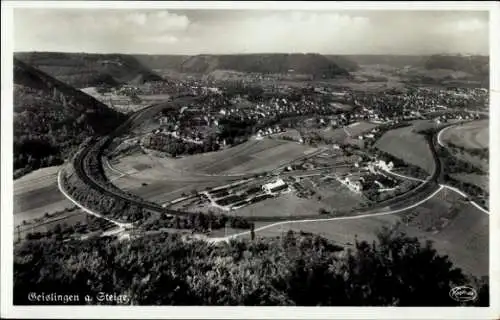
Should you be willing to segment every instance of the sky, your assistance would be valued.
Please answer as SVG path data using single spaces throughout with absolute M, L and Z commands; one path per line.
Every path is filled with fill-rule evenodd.
M 48 51 L 71 52 L 171 54 L 193 55 L 198 54 L 281 53 L 360 54 L 475 54 L 487 55 L 489 51 L 488 12 L 478 11 L 286 11 L 251 10 L 162 10 L 56 9 L 25 9 L 15 8 L 14 13 L 14 51 Z

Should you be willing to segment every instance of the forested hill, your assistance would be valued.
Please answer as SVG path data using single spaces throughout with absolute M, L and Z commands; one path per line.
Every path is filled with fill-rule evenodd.
M 191 57 L 187 55 L 156 55 L 140 54 L 136 54 L 138 55 L 133 55 L 137 60 L 145 66 L 153 70 L 156 69 L 170 70 L 174 70 L 179 71 L 184 61 L 185 61 Z
M 462 56 L 440 55 L 434 55 L 429 57 L 424 60 L 424 65 L 426 69 L 446 69 L 456 71 L 461 71 L 469 73 L 474 75 L 485 76 L 489 77 L 489 57 L 485 56 Z
M 319 236 L 309 234 L 289 232 L 277 238 L 257 239 L 253 241 L 237 240 L 216 245 L 201 241 L 186 241 L 178 234 L 163 234 L 136 238 L 129 243 L 102 238 L 79 241 L 62 242 L 59 230 L 47 238 L 21 242 L 14 247 L 14 303 L 23 305 L 34 304 L 56 304 L 61 302 L 33 302 L 28 299 L 30 292 L 53 292 L 56 287 L 58 292 L 80 296 L 67 304 L 86 304 L 85 295 L 95 296 L 99 292 L 115 293 L 124 299 L 120 301 L 99 303 L 96 299 L 89 304 L 156 305 L 279 306 L 391 306 L 489 306 L 488 279 L 466 275 L 445 256 L 439 255 L 430 243 L 421 244 L 418 239 L 382 230 L 373 243 L 357 242 L 348 250 Z M 463 303 L 453 300 L 449 294 L 451 289 L 460 285 L 469 285 L 476 289 L 478 296 L 476 300 Z
M 359 69 L 360 65 L 348 56 L 344 55 L 323 55 L 331 61 L 335 63 L 340 67 L 350 72 L 355 71 Z
M 108 133 L 125 119 L 124 115 L 115 111 L 79 90 L 73 88 L 35 68 L 17 59 L 14 60 L 14 175 L 17 177 L 32 170 L 42 167 L 60 164 L 69 150 L 77 146 L 86 138 L 93 135 L 102 135 Z
M 131 55 L 119 54 L 97 54 L 75 53 L 40 52 L 19 52 L 14 54 L 16 58 L 25 62 L 70 85 L 78 88 L 91 87 L 105 84 L 113 86 L 119 84 L 137 84 L 149 81 L 160 81 L 163 79 Z
M 197 73 L 207 73 L 216 70 L 229 70 L 243 72 L 270 74 L 287 73 L 292 72 L 298 74 L 303 74 L 312 75 L 318 78 L 332 78 L 342 75 L 349 75 L 348 71 L 326 57 L 318 54 L 243 54 L 239 55 L 201 55 L 193 56 L 185 60 L 181 66 L 181 71 Z

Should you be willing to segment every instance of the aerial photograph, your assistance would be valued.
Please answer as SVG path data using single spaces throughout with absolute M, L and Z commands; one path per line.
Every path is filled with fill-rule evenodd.
M 177 9 L 95 9 L 15 8 L 13 15 L 13 231 L 13 306 L 55 305 L 212 306 L 490 307 L 489 214 L 489 116 L 490 92 L 489 11 Z

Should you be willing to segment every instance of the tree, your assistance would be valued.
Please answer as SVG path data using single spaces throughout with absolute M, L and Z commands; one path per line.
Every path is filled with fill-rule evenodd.
M 322 208 L 319 209 L 319 214 L 322 215 L 328 214 L 328 211 L 326 209 Z
M 132 299 L 126 303 L 152 305 L 276 305 L 331 306 L 456 306 L 460 304 L 449 297 L 449 290 L 458 285 L 470 285 L 478 290 L 479 299 L 466 305 L 489 305 L 488 279 L 468 278 L 444 256 L 438 254 L 430 242 L 424 244 L 393 229 L 382 229 L 375 242 L 355 241 L 354 248 L 348 250 L 318 235 L 290 231 L 280 237 L 261 238 L 251 241 L 236 239 L 218 247 L 201 240 L 186 241 L 178 234 L 144 235 L 128 243 L 113 239 L 94 239 L 62 242 L 52 238 L 43 238 L 40 234 L 28 235 L 32 239 L 16 245 L 14 253 L 14 304 L 34 304 L 28 300 L 28 292 L 51 292 L 51 288 L 57 288 L 59 293 L 95 294 L 100 291 L 126 294 Z

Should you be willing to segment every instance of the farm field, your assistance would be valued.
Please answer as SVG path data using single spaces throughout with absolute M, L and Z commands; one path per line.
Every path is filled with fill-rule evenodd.
M 289 216 L 291 217 L 296 216 L 317 215 L 319 210 L 323 207 L 322 204 L 311 199 L 305 199 L 297 197 L 294 193 L 287 193 L 275 198 L 265 200 L 243 208 L 234 211 L 234 214 L 240 216 Z
M 318 194 L 321 195 L 321 202 L 327 210 L 348 210 L 358 206 L 365 201 L 361 195 L 354 193 L 337 181 L 333 180 L 328 182 L 328 186 L 322 185 L 318 190 Z
M 142 154 L 136 154 L 121 158 L 117 164 L 110 164 L 111 168 L 105 163 L 104 166 L 106 175 L 118 188 L 132 192 L 148 200 L 161 203 L 173 200 L 182 196 L 183 192 L 189 194 L 192 190 L 196 190 L 200 191 L 208 187 L 214 187 L 240 180 L 242 176 L 215 176 L 204 174 L 193 174 L 189 172 L 184 172 L 172 167 L 166 166 L 173 164 L 167 159 L 157 158 Z
M 461 204 L 453 217 L 439 232 L 422 230 L 411 223 L 407 226 L 404 222 L 403 213 L 391 214 L 386 215 L 333 221 L 293 222 L 271 226 L 263 230 L 257 230 L 256 237 L 276 237 L 289 230 L 309 232 L 318 234 L 344 245 L 350 246 L 354 243 L 356 238 L 360 240 L 372 241 L 376 239 L 376 232 L 383 227 L 399 226 L 397 228 L 410 236 L 416 237 L 422 241 L 431 240 L 439 253 L 448 255 L 452 261 L 466 272 L 479 276 L 488 274 L 489 259 L 488 252 L 488 244 L 489 216 L 478 210 L 470 204 Z M 431 202 L 427 202 L 414 209 L 420 215 L 424 216 L 431 211 L 436 212 L 450 206 L 449 202 L 454 202 L 458 195 L 448 192 L 444 194 L 442 190 Z M 243 238 L 249 238 L 249 235 L 244 235 Z M 420 219 L 425 221 L 425 216 Z
M 375 147 L 382 151 L 390 154 L 408 163 L 419 167 L 423 169 L 428 173 L 431 173 L 434 169 L 434 162 L 431 151 L 424 136 L 415 132 L 413 126 L 408 126 L 391 130 L 382 135 L 382 137 L 375 143 Z
M 283 194 L 277 197 L 264 200 L 230 212 L 231 215 L 239 216 L 258 217 L 283 217 L 306 216 L 313 216 L 318 215 L 318 210 L 324 207 L 319 202 L 301 198 L 290 192 L 290 193 Z M 220 211 L 216 208 L 211 206 L 207 203 L 205 206 L 194 208 L 194 211 L 201 212 L 206 212 L 211 211 L 216 213 Z
M 104 104 L 126 112 L 131 111 L 137 111 L 147 105 L 148 101 L 142 101 L 141 103 L 137 104 L 132 103 L 131 98 L 127 96 L 108 93 L 104 94 L 100 94 L 95 87 L 90 87 L 86 88 L 79 89 L 82 91 L 98 100 Z
M 185 194 L 189 194 L 194 190 L 201 191 L 208 187 L 212 188 L 225 183 L 216 180 L 210 181 L 195 182 L 191 181 L 175 181 L 171 180 L 162 182 L 156 182 L 143 186 L 141 182 L 137 180 L 133 180 L 129 177 L 120 178 L 120 187 L 124 190 L 132 192 L 147 200 L 158 203 L 164 203 L 181 197 Z
M 292 190 L 273 198 L 263 200 L 232 211 L 230 212 L 236 216 L 263 217 L 283 217 L 310 216 L 316 216 L 320 214 L 320 210 L 325 210 L 331 213 L 348 214 L 355 208 L 359 206 L 364 201 L 363 197 L 357 194 L 353 193 L 336 181 L 330 181 L 326 182 L 320 181 L 318 176 L 302 178 L 300 182 L 296 182 L 301 187 L 296 191 L 295 184 L 287 181 Z M 175 206 L 181 209 L 197 212 L 220 212 L 219 208 L 210 205 L 208 201 L 189 201 L 190 203 L 180 203 Z M 269 179 L 259 179 L 253 181 L 249 184 L 242 185 L 241 190 L 245 190 L 251 187 L 259 187 L 265 183 L 270 182 Z M 308 193 L 307 197 L 303 193 Z
M 466 148 L 466 150 L 479 149 L 484 149 L 489 148 L 489 120 L 481 120 L 460 124 L 449 128 L 443 131 L 441 135 L 441 140 L 443 144 L 451 143 Z M 489 163 L 488 159 L 483 159 L 477 155 L 474 155 L 466 151 L 462 152 L 455 149 L 454 155 L 461 160 L 470 163 L 481 170 L 486 173 L 489 172 Z
M 175 164 L 177 167 L 190 172 L 200 172 L 210 174 L 236 174 L 268 170 L 306 154 L 311 148 L 291 142 L 269 139 L 251 140 L 240 145 L 217 152 L 192 156 L 183 158 Z
M 166 94 L 154 94 L 152 95 L 138 95 L 138 97 L 144 101 L 149 102 L 167 101 L 170 97 L 170 95 Z
M 457 145 L 462 146 L 469 149 L 483 149 L 489 147 L 489 120 L 482 120 L 478 121 L 474 121 L 455 126 L 448 129 L 443 132 L 441 136 L 443 143 L 452 142 Z
M 489 176 L 487 175 L 473 174 L 459 173 L 461 174 L 451 174 L 452 178 L 468 183 L 472 184 L 484 190 L 489 190 Z
M 272 226 L 261 231 L 256 232 L 256 237 L 274 237 L 279 236 L 284 232 L 291 230 L 298 232 L 302 231 L 317 234 L 344 245 L 351 246 L 355 241 L 356 237 L 360 240 L 372 241 L 376 239 L 376 231 L 380 229 L 384 226 L 391 226 L 400 220 L 396 215 L 386 215 L 384 216 L 378 216 L 359 219 L 330 221 L 292 222 Z M 249 234 L 243 237 L 249 238 Z
M 56 166 L 37 170 L 26 175 L 14 181 L 14 200 L 13 204 L 14 212 L 14 225 L 20 225 L 23 220 L 29 220 L 41 217 L 46 213 L 49 213 L 71 207 L 74 205 L 59 191 L 57 184 L 57 174 L 60 167 Z
M 272 170 L 278 167 L 286 164 L 297 158 L 316 150 L 315 148 L 309 148 L 305 146 L 299 145 L 293 142 L 289 142 L 269 149 L 265 149 L 261 151 L 251 154 L 250 160 L 240 165 L 235 166 L 228 170 L 223 171 L 228 174 L 249 173 L 255 173 Z
M 41 232 L 47 232 L 58 224 L 63 225 L 74 225 L 77 223 L 85 223 L 86 219 L 86 214 L 80 210 L 76 210 L 71 212 L 66 212 L 53 218 L 43 219 L 46 220 L 39 223 L 30 224 L 26 225 L 21 225 L 19 229 L 21 239 L 24 239 L 28 233 Z M 14 239 L 18 239 L 19 236 L 17 228 L 14 234 Z
M 128 174 L 135 174 L 141 171 L 141 177 L 154 180 L 163 179 L 166 173 L 187 176 L 235 175 L 236 176 L 270 170 L 287 163 L 297 158 L 308 154 L 316 149 L 301 145 L 297 143 L 273 139 L 264 139 L 262 140 L 251 140 L 240 145 L 219 151 L 182 157 L 177 159 L 158 157 L 150 155 L 136 154 L 124 157 L 115 162 L 113 166 L 116 170 Z
M 482 159 L 478 156 L 471 155 L 471 154 L 467 152 L 463 153 L 458 152 L 460 153 L 454 153 L 454 156 L 459 159 L 463 161 L 467 162 L 478 168 L 482 171 L 486 173 L 490 172 L 489 171 L 489 163 L 488 159 Z

